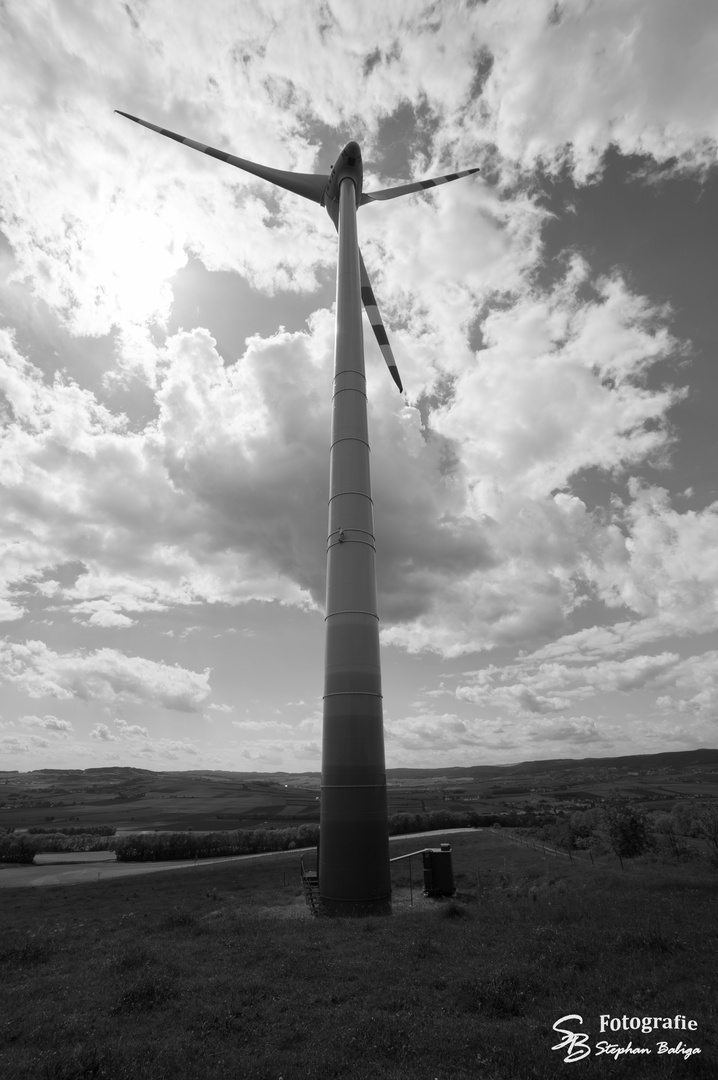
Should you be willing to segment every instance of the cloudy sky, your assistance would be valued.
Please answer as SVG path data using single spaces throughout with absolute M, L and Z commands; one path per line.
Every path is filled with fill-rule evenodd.
M 322 209 L 116 116 L 117 108 L 236 155 L 285 169 L 327 173 L 348 138 L 361 142 L 368 190 L 479 165 L 482 173 L 427 193 L 361 209 L 360 242 L 404 382 L 399 395 L 366 324 L 388 766 L 460 765 L 715 747 L 718 703 L 717 275 L 718 17 L 714 0 L 492 0 L 478 2 L 174 0 L 6 0 L 0 6 L 2 169 L 0 173 L 0 749 L 5 768 L 129 764 L 143 767 L 314 770 L 320 766 L 326 513 L 336 234 Z

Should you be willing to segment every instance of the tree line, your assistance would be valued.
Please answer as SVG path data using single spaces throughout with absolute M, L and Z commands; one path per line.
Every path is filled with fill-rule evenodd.
M 10 831 L 0 835 L 0 862 L 31 863 L 37 853 L 112 850 L 120 862 L 197 859 L 290 850 L 316 846 L 319 838 L 319 823 L 306 823 L 296 827 L 206 832 L 149 832 L 116 834 L 113 828 L 98 826 L 78 830 L 68 827 L 51 832 L 35 826 L 21 834 Z M 389 818 L 389 835 L 395 835 L 464 827 L 488 827 L 496 823 L 517 825 L 522 819 L 512 813 L 480 814 L 472 810 L 460 811 L 437 810 L 429 812 L 392 814 Z
M 594 855 L 613 853 L 623 865 L 623 860 L 650 853 L 658 858 L 672 858 L 678 861 L 686 861 L 699 856 L 697 848 L 686 841 L 690 838 L 703 839 L 712 846 L 711 860 L 718 865 L 718 802 L 677 803 L 670 812 L 648 815 L 641 807 L 626 799 L 617 798 L 608 800 L 600 806 L 562 816 L 534 832 L 537 837 L 567 851 L 589 851 Z
M 541 840 L 566 850 L 589 850 L 596 855 L 613 853 L 622 861 L 649 851 L 679 860 L 695 857 L 695 849 L 686 842 L 687 837 L 700 837 L 711 843 L 718 863 L 718 803 L 677 804 L 670 813 L 648 816 L 639 806 L 625 799 L 613 799 L 597 807 L 569 814 L 518 814 L 512 811 L 483 814 L 471 809 L 392 814 L 389 818 L 389 836 L 470 827 L 490 827 L 494 825 L 527 828 Z M 31 863 L 36 853 L 111 850 L 121 862 L 197 859 L 290 850 L 317 846 L 320 825 L 314 822 L 292 827 L 206 832 L 152 832 L 116 834 L 112 827 L 67 827 L 50 833 L 36 826 L 21 834 L 12 831 L 0 832 L 0 862 Z

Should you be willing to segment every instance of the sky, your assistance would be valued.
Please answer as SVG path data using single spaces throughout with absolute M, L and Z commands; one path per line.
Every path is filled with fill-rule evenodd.
M 359 240 L 406 391 L 398 394 L 365 319 L 387 767 L 443 767 L 682 750 L 718 745 L 718 539 L 717 440 L 718 13 L 713 0 L 444 0 L 304 0 L 126 0 L 5 0 L 0 5 L 0 107 L 3 153 L 0 196 L 0 758 L 7 769 L 127 765 L 145 768 L 316 771 L 320 768 L 329 416 L 333 362 L 336 232 L 322 208 L 128 121 L 115 108 L 238 156 L 282 169 L 326 173 L 349 138 L 362 146 L 366 191 L 478 166 L 481 174 L 359 211 Z

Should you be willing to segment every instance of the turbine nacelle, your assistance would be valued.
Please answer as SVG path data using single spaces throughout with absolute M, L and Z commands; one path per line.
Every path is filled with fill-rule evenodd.
M 356 205 L 359 206 L 362 194 L 363 174 L 363 167 L 360 147 L 356 141 L 350 141 L 344 148 L 332 168 L 324 196 L 323 203 L 334 221 L 338 209 L 330 204 L 338 203 L 339 195 L 339 188 L 342 180 L 348 178 L 353 181 L 356 193 Z

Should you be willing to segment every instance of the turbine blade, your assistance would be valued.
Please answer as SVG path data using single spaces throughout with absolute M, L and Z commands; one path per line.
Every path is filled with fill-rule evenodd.
M 114 111 L 120 115 L 176 141 L 227 163 L 305 198 L 321 204 L 329 179 L 329 175 L 298 173 L 279 170 L 240 158 L 185 137 L 119 110 Z
M 462 171 L 391 188 L 372 192 L 364 192 L 361 197 L 360 206 L 368 202 L 388 200 L 450 182 L 469 175 L 479 172 L 480 168 L 472 168 Z
M 378 344 L 392 376 L 400 392 L 404 392 L 397 366 L 375 298 L 364 262 L 360 250 L 359 255 L 361 287 L 361 297 Z

